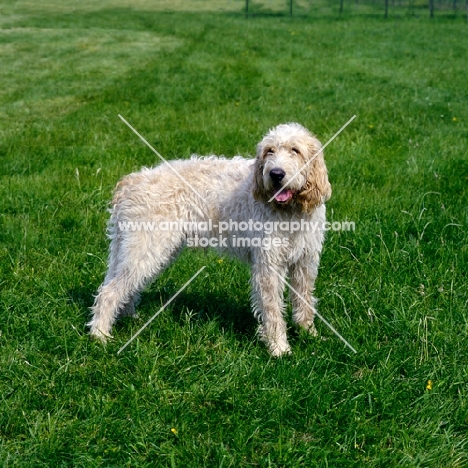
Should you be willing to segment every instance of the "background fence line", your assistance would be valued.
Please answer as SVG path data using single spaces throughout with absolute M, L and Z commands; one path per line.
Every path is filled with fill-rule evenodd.
M 312 0 L 285 0 L 282 2 L 278 2 L 263 0 L 245 0 L 245 12 L 246 18 L 257 15 L 280 14 L 292 16 L 296 13 L 300 14 L 321 6 L 333 9 L 335 5 L 337 10 L 340 15 L 348 13 L 350 9 L 358 7 L 363 15 L 362 7 L 374 8 L 377 12 L 381 3 L 383 17 L 387 18 L 393 13 L 398 12 L 400 14 L 405 11 L 410 14 L 415 15 L 417 11 L 421 14 L 427 14 L 430 18 L 434 18 L 438 12 L 447 14 L 450 10 L 455 15 L 463 12 L 468 22 L 468 0 L 463 1 L 457 0 L 366 0 L 346 0 L 319 2 Z

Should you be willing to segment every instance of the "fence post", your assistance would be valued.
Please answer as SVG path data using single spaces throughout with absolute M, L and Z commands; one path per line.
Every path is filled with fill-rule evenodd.
M 430 17 L 431 18 L 435 17 L 434 16 L 434 0 L 429 0 Z
M 292 18 L 293 14 L 293 0 L 290 0 L 290 15 Z
M 343 11 L 343 6 L 344 0 L 340 0 L 340 4 L 339 13 L 341 15 Z M 466 0 L 467 1 L 468 3 L 468 0 Z
M 248 18 L 249 8 L 249 0 L 246 0 L 246 18 Z
M 388 14 L 389 0 L 385 0 L 385 18 L 388 18 Z

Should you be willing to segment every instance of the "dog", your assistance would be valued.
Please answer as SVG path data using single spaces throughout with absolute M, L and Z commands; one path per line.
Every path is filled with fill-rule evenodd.
M 108 230 L 110 245 L 108 270 L 91 309 L 90 334 L 104 341 L 111 336 L 111 327 L 120 316 L 134 315 L 140 291 L 169 265 L 185 245 L 213 246 L 223 253 L 229 253 L 251 265 L 251 302 L 254 315 L 259 322 L 259 336 L 266 344 L 271 355 L 276 357 L 292 352 L 287 337 L 284 297 L 285 285 L 289 284 L 294 323 L 313 335 L 317 334 L 314 324 L 316 299 L 312 296 L 324 239 L 325 203 L 332 195 L 321 144 L 317 138 L 299 123 L 280 124 L 268 132 L 257 146 L 256 157 L 252 159 L 237 156 L 232 159 L 212 156 L 170 161 L 150 169 L 146 168 L 125 177 L 118 183 L 114 193 Z

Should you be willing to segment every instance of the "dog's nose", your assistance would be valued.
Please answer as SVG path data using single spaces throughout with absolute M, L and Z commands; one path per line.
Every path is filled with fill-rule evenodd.
M 270 172 L 270 176 L 273 182 L 276 184 L 280 183 L 285 176 L 285 171 L 280 168 L 273 168 Z

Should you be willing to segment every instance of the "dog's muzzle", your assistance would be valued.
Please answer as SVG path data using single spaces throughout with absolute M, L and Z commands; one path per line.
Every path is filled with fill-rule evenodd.
M 276 202 L 283 204 L 287 203 L 291 201 L 294 195 L 294 191 L 290 189 L 286 188 L 282 189 L 282 182 L 286 174 L 284 170 L 280 168 L 274 168 L 268 173 L 273 183 L 273 195 Z

